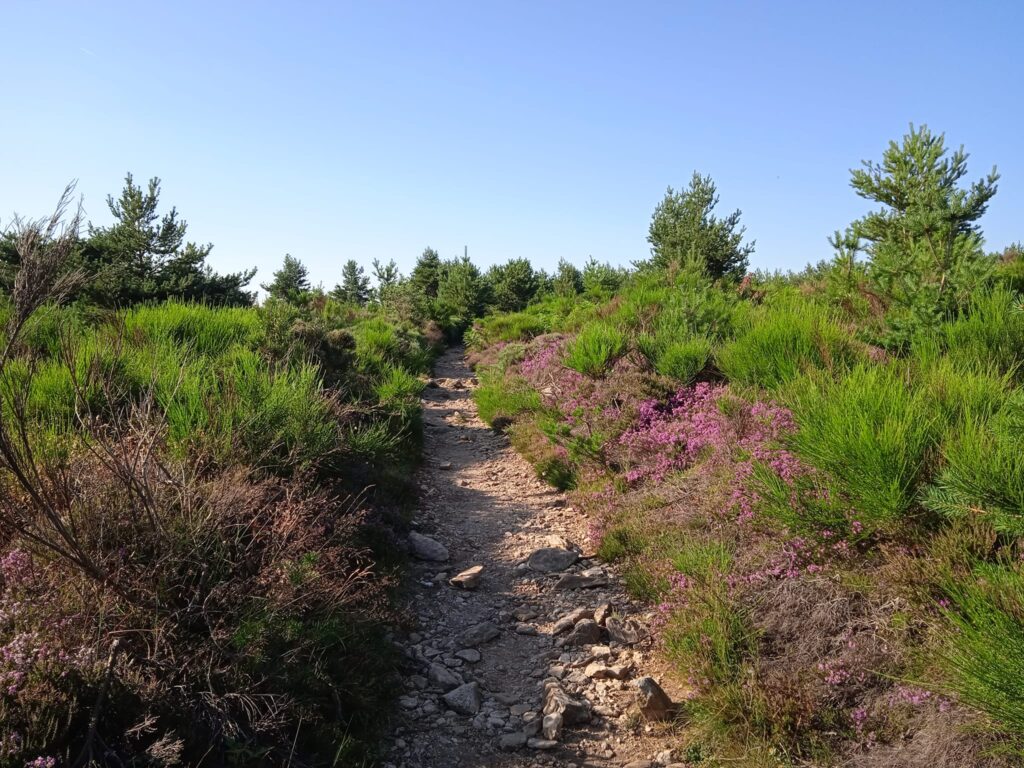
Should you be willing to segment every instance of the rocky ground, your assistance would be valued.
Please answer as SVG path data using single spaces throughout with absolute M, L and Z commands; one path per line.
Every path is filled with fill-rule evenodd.
M 470 392 L 474 381 L 459 349 L 453 349 L 440 359 L 424 399 L 426 462 L 420 476 L 422 506 L 409 541 L 414 564 L 408 610 L 416 629 L 397 639 L 405 655 L 404 687 L 385 765 L 394 768 L 447 768 L 451 766 L 643 766 L 683 764 L 682 756 L 672 751 L 674 703 L 683 695 L 663 680 L 647 629 L 653 617 L 628 599 L 615 572 L 595 561 L 585 542 L 586 523 L 557 491 L 541 483 L 530 466 L 514 452 L 505 436 L 493 433 L 477 416 Z

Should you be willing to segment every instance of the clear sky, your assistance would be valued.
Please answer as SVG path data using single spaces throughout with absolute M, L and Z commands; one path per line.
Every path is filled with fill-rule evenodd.
M 849 170 L 904 133 L 910 121 L 927 124 L 970 152 L 970 176 L 976 179 L 996 164 L 1004 177 L 983 225 L 992 250 L 1024 237 L 1024 156 L 1020 144 L 1024 119 L 1024 5 L 1019 2 L 572 2 L 559 0 L 503 2 L 246 2 L 90 3 L 4 0 L 0 69 L 0 227 L 16 212 L 37 217 L 49 211 L 67 180 L 78 178 L 88 217 L 98 225 L 109 220 L 104 197 L 119 190 L 125 172 L 163 178 L 163 202 L 176 205 L 190 226 L 189 239 L 215 244 L 210 263 L 222 271 L 256 265 L 264 282 L 287 251 L 306 262 L 314 282 L 334 285 L 344 260 L 395 259 L 404 273 L 427 244 L 449 258 L 466 247 L 481 266 L 523 255 L 549 269 L 562 257 L 582 263 L 589 255 L 623 265 L 647 255 L 646 233 L 651 212 L 668 185 L 684 186 L 695 169 L 712 175 L 719 187 L 722 214 L 738 207 L 757 248 L 752 264 L 762 268 L 797 268 L 830 255 L 825 237 L 868 210 L 848 187 Z

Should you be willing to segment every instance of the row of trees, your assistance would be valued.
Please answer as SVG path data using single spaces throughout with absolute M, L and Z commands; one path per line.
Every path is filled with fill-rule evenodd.
M 428 247 L 422 252 L 409 276 L 402 275 L 393 260 L 384 264 L 374 259 L 369 273 L 353 259 L 343 265 L 341 281 L 329 292 L 311 285 L 307 268 L 300 260 L 289 254 L 271 281 L 261 286 L 271 299 L 301 305 L 325 297 L 360 306 L 377 305 L 394 311 L 400 316 L 414 320 L 434 320 L 453 330 L 464 328 L 472 319 L 490 311 L 518 311 L 540 297 L 552 294 L 568 296 L 584 293 L 610 294 L 620 285 L 627 271 L 591 259 L 580 269 L 562 259 L 554 274 L 535 269 L 526 258 L 513 259 L 483 271 L 465 256 L 444 260 L 435 249 Z

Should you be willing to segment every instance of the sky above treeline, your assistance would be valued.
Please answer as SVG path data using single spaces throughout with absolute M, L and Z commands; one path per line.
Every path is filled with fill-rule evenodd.
M 163 199 L 189 222 L 189 239 L 215 244 L 210 261 L 221 272 L 256 266 L 264 282 L 288 252 L 306 262 L 314 283 L 335 284 L 345 260 L 394 259 L 405 274 L 428 244 L 447 257 L 468 253 L 481 266 L 523 256 L 550 271 L 560 258 L 628 264 L 649 254 L 646 236 L 651 213 L 668 186 L 685 187 L 694 169 L 713 176 L 721 194 L 720 214 L 741 208 L 758 269 L 797 269 L 831 255 L 825 238 L 871 208 L 849 189 L 849 169 L 880 154 L 913 123 L 926 124 L 970 152 L 970 179 L 998 166 L 1003 180 L 982 226 L 992 251 L 1024 237 L 1024 154 L 1021 150 L 1024 6 L 1015 2 L 503 2 L 95 3 L 6 0 L 0 66 L 4 82 L 0 130 L 0 228 L 16 213 L 34 217 L 48 213 L 67 181 L 77 178 L 88 220 L 109 223 L 105 197 L 120 190 L 125 173 L 163 179 Z

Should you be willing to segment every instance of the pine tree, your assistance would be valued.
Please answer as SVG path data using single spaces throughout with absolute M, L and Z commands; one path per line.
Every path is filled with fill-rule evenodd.
M 150 300 L 163 300 L 169 298 L 200 299 L 219 304 L 250 304 L 254 296 L 244 290 L 255 274 L 255 269 L 223 275 L 216 274 L 205 262 L 212 249 L 212 244 L 200 245 L 185 241 L 187 223 L 179 218 L 175 207 L 162 216 L 158 213 L 160 193 L 160 178 L 150 178 L 146 190 L 134 183 L 133 176 L 128 173 L 120 197 L 107 196 L 107 205 L 116 223 L 106 228 L 90 227 L 89 237 L 83 244 L 81 251 L 82 268 L 90 277 L 84 292 L 87 298 L 104 305 L 115 306 Z
M 273 280 L 268 284 L 264 284 L 260 287 L 266 290 L 271 298 L 288 302 L 297 305 L 304 303 L 310 289 L 307 269 L 300 260 L 286 253 L 281 269 L 273 273 Z
M 664 198 L 654 212 L 649 229 L 648 241 L 652 248 L 651 265 L 657 268 L 680 267 L 692 258 L 703 260 L 709 275 L 714 278 L 726 277 L 736 279 L 745 275 L 749 257 L 754 252 L 754 243 L 742 244 L 745 228 L 740 225 L 741 212 L 737 210 L 720 220 L 712 214 L 719 201 L 716 187 L 711 177 L 694 172 L 687 190 L 678 192 L 669 187 Z
M 364 269 L 354 260 L 347 260 L 343 267 L 342 276 L 342 282 L 332 290 L 331 295 L 338 300 L 362 306 L 366 304 L 370 295 L 370 280 L 364 273 Z
M 437 298 L 441 268 L 441 262 L 438 252 L 428 246 L 418 259 L 410 277 L 414 290 L 422 296 L 432 299 Z
M 539 286 L 539 281 L 529 261 L 524 258 L 510 260 L 507 264 L 493 266 L 488 270 L 487 277 L 493 305 L 501 311 L 509 312 L 523 310 L 536 294 Z
M 579 269 L 564 259 L 559 259 L 557 272 L 553 279 L 553 288 L 556 295 L 563 296 L 573 296 L 577 295 L 583 291 L 583 276 Z
M 997 189 L 998 173 L 994 167 L 987 176 L 962 189 L 960 182 L 967 174 L 967 154 L 962 147 L 948 156 L 943 134 L 933 134 L 925 125 L 917 129 L 912 125 L 900 144 L 892 140 L 879 163 L 864 161 L 861 169 L 851 170 L 851 185 L 859 196 L 884 206 L 853 223 L 850 231 L 858 249 L 860 239 L 867 240 L 868 276 L 879 295 L 888 303 L 888 319 L 896 341 L 906 341 L 919 327 L 932 325 L 964 305 L 971 294 L 983 284 L 995 267 L 994 259 L 985 255 L 979 223 Z

